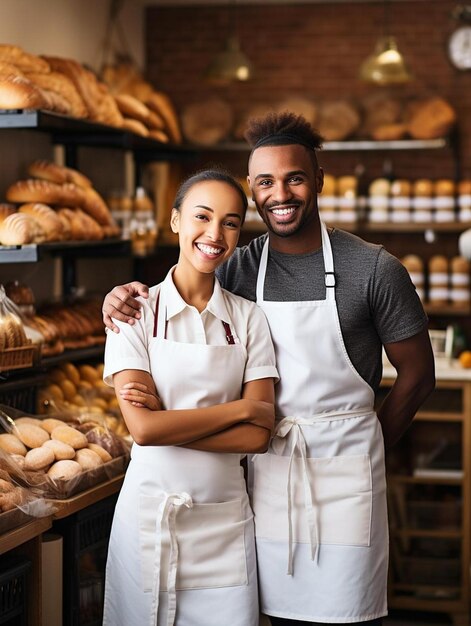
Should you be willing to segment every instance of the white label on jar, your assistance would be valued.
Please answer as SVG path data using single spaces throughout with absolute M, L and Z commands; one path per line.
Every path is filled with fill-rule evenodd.
M 341 208 L 354 209 L 356 205 L 356 200 L 355 198 L 343 197 L 339 197 L 338 200 L 338 204 L 339 208 Z
M 437 210 L 435 214 L 435 221 L 440 222 L 451 222 L 455 220 L 455 216 L 454 212 L 451 211 Z
M 442 288 L 433 288 L 429 290 L 429 298 L 431 301 L 438 300 L 448 300 L 448 296 L 449 292 L 448 289 Z
M 338 214 L 338 220 L 341 222 L 351 222 L 355 221 L 357 216 L 355 211 L 350 211 L 341 210 Z
M 466 222 L 471 221 L 471 207 L 469 208 L 462 208 L 459 213 L 459 220 L 462 222 Z
M 390 202 L 391 208 L 396 209 L 409 209 L 411 205 L 411 199 L 408 197 L 391 197 Z
M 453 209 L 455 205 L 455 201 L 453 197 L 445 196 L 440 196 L 433 199 L 434 206 L 438 209 Z
M 429 281 L 431 285 L 447 285 L 448 283 L 448 274 L 446 273 L 435 272 L 431 272 L 429 277 Z
M 451 300 L 457 302 L 465 302 L 470 300 L 470 294 L 468 290 L 457 290 L 455 289 L 451 291 Z
M 387 222 L 388 220 L 388 212 L 386 211 L 382 211 L 374 210 L 370 212 L 369 216 L 369 220 L 372 222 Z
M 470 207 L 471 205 L 471 195 L 467 194 L 463 194 L 459 196 L 458 197 L 457 202 L 460 207 Z
M 411 202 L 413 207 L 417 209 L 431 209 L 433 205 L 432 199 L 430 197 L 422 196 L 413 197 Z
M 321 216 L 323 221 L 330 221 L 332 222 L 337 220 L 338 215 L 335 211 L 327 210 L 323 210 L 320 212 L 320 216 Z
M 409 272 L 409 273 L 411 280 L 416 287 L 422 286 L 424 282 L 424 276 L 422 273 L 418 272 Z
M 318 202 L 319 208 L 324 207 L 331 208 L 335 208 L 337 205 L 337 197 L 332 195 L 326 196 L 321 195 L 319 196 L 318 197 Z
M 428 222 L 432 221 L 432 212 L 423 210 L 417 211 L 417 210 L 412 213 L 412 218 L 414 222 Z
M 453 272 L 451 275 L 451 284 L 455 286 L 465 286 L 469 285 L 469 276 L 468 274 Z
M 369 199 L 369 205 L 371 209 L 382 210 L 387 210 L 387 209 L 389 205 L 389 200 L 387 196 L 371 196 Z
M 406 222 L 411 221 L 411 215 L 410 211 L 402 211 L 396 210 L 391 213 L 391 220 L 394 222 Z

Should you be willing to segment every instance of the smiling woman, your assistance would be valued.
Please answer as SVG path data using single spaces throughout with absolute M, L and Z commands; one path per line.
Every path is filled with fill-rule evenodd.
M 130 325 L 113 320 L 119 333 L 108 333 L 105 355 L 105 381 L 114 386 L 125 421 L 134 440 L 131 460 L 115 511 L 107 565 L 104 624 L 111 626 L 139 624 L 211 626 L 227 623 L 236 626 L 257 626 L 259 617 L 253 520 L 240 462 L 245 453 L 266 451 L 274 422 L 274 381 L 277 377 L 274 352 L 265 317 L 255 304 L 221 289 L 214 272 L 232 254 L 236 246 L 248 203 L 244 191 L 230 175 L 219 170 L 208 170 L 189 178 L 178 191 L 171 217 L 171 229 L 179 235 L 180 253 L 177 264 L 162 283 L 151 288 L 147 299 L 141 299 L 140 318 Z

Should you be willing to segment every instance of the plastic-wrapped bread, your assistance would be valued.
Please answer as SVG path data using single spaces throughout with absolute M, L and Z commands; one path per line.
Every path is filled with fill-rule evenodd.
M 29 448 L 39 448 L 44 443 L 50 439 L 49 433 L 42 428 L 29 424 L 20 424 L 16 426 L 15 431 L 16 436 Z
M 69 480 L 80 474 L 82 471 L 80 464 L 73 460 L 61 460 L 54 463 L 49 469 L 47 473 L 48 477 L 54 480 Z
M 79 449 L 84 448 L 88 446 L 88 441 L 85 435 L 76 429 L 66 425 L 54 428 L 51 434 L 51 439 L 55 439 L 61 441 L 70 445 L 75 449 Z
M 438 304 L 444 304 L 448 302 L 449 298 L 449 263 L 447 258 L 442 255 L 436 255 L 431 257 L 428 264 L 429 276 L 429 292 L 428 296 L 431 303 Z
M 461 256 L 455 256 L 450 263 L 450 298 L 453 303 L 460 304 L 469 304 L 470 300 L 470 264 L 468 260 Z
M 44 470 L 48 468 L 53 463 L 55 458 L 54 453 L 52 450 L 46 447 L 40 447 L 29 450 L 25 456 L 25 461 L 24 470 Z
M 19 438 L 13 434 L 9 433 L 0 433 L 0 449 L 1 449 L 10 454 L 15 454 L 20 455 L 24 457 L 27 452 L 27 448 Z

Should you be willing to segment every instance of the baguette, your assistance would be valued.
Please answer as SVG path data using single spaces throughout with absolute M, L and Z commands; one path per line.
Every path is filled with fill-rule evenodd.
M 91 181 L 79 171 L 74 169 L 43 160 L 36 160 L 28 167 L 28 174 L 31 176 L 59 184 L 72 183 L 83 188 L 88 188 L 92 186 Z
M 140 121 L 136 119 L 128 118 L 123 118 L 122 127 L 123 129 L 128 130 L 134 133 L 145 137 L 149 136 L 149 131 L 145 125 Z
M 10 63 L 18 67 L 21 71 L 28 72 L 36 72 L 45 73 L 50 72 L 50 65 L 42 58 L 27 52 L 18 46 L 6 44 L 0 44 L 0 61 Z
M 83 190 L 83 200 L 80 207 L 102 226 L 113 226 L 115 223 L 110 211 L 104 200 L 98 192 L 94 188 L 90 187 Z
M 173 143 L 177 143 L 178 144 L 182 142 L 182 135 L 176 111 L 171 101 L 166 94 L 158 91 L 153 91 L 151 95 L 145 100 L 145 104 L 153 111 L 161 116 L 165 122 L 166 128 Z
M 83 99 L 72 81 L 65 75 L 59 72 L 39 73 L 27 73 L 27 78 L 35 85 L 44 90 L 58 94 L 68 102 L 72 116 L 78 118 L 84 118 L 88 116 L 88 110 Z
M 43 180 L 28 179 L 17 181 L 8 188 L 6 192 L 6 197 L 8 201 L 20 203 L 38 202 L 50 205 L 77 206 L 81 206 L 85 200 L 84 194 L 82 189 L 71 183 L 59 184 Z
M 123 116 L 137 120 L 146 125 L 151 113 L 149 108 L 146 105 L 136 98 L 128 94 L 117 94 L 115 98 L 118 108 Z

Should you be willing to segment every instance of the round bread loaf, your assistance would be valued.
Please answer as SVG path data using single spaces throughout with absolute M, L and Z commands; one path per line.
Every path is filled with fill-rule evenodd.
M 54 429 L 55 428 L 60 426 L 64 426 L 64 422 L 60 420 L 53 418 L 47 418 L 43 420 L 42 421 L 42 426 L 50 435 Z
M 182 114 L 182 125 L 185 136 L 192 143 L 204 145 L 213 145 L 227 138 L 233 126 L 233 114 L 232 107 L 226 102 L 218 98 L 211 98 L 213 99 L 196 102 L 188 105 L 184 110 Z
M 449 265 L 448 260 L 445 256 L 441 255 L 435 255 L 430 258 L 429 263 L 429 273 L 435 273 L 444 274 L 448 272 L 448 267 Z
M 52 450 L 45 447 L 38 447 L 40 448 L 35 448 L 28 451 L 25 457 L 25 461 L 24 470 L 40 470 L 45 469 L 51 465 L 54 462 L 55 458 L 54 452 Z
M 414 196 L 418 196 L 431 197 L 433 194 L 433 182 L 429 179 L 418 179 L 413 183 L 412 188 L 412 192 Z
M 83 471 L 96 468 L 103 464 L 103 458 L 94 451 L 87 447 L 77 451 L 74 460 L 78 462 L 82 468 Z
M 106 463 L 112 460 L 112 456 L 110 455 L 108 451 L 98 444 L 93 443 L 89 443 L 88 448 L 100 456 L 103 462 Z
M 435 196 L 453 196 L 455 192 L 455 184 L 453 180 L 449 179 L 440 179 L 435 182 L 434 186 Z
M 456 256 L 451 259 L 450 265 L 452 273 L 461 274 L 468 274 L 470 269 L 470 265 L 469 261 L 465 258 L 461 256 Z
M 53 439 L 61 441 L 70 445 L 76 450 L 88 447 L 88 441 L 85 435 L 74 428 L 66 425 L 62 425 L 57 427 L 52 430 L 51 437 Z
M 12 434 L 8 433 L 2 433 L 0 436 L 0 448 L 6 452 L 13 454 L 20 455 L 24 457 L 27 453 L 27 449 L 20 439 L 16 436 Z
M 61 460 L 54 463 L 50 468 L 47 473 L 50 478 L 54 480 L 69 480 L 82 472 L 81 466 L 76 461 L 72 460 Z
M 408 197 L 411 192 L 411 184 L 409 180 L 403 179 L 397 179 L 392 182 L 390 192 L 392 196 L 403 197 Z
M 389 196 L 391 185 L 390 181 L 384 178 L 379 178 L 372 181 L 369 187 L 369 196 Z
M 71 446 L 61 441 L 57 440 L 50 439 L 44 443 L 42 447 L 48 448 L 53 451 L 55 461 L 69 459 L 74 459 L 75 455 L 75 449 Z
M 11 454 L 10 456 L 12 461 L 14 461 L 20 469 L 24 469 L 25 465 L 25 457 L 21 455 L 17 454 Z
M 464 179 L 466 180 L 462 180 L 458 183 L 457 188 L 458 194 L 463 195 L 471 195 L 471 180 L 468 180 Z
M 34 425 L 28 424 L 19 424 L 16 429 L 16 433 L 18 437 L 27 447 L 32 448 L 37 448 L 41 447 L 43 443 L 49 439 L 49 433 L 42 428 Z

